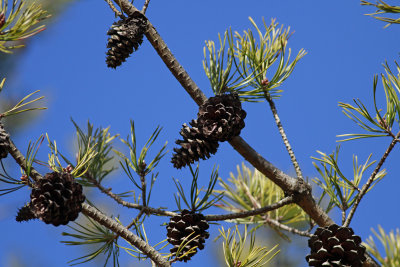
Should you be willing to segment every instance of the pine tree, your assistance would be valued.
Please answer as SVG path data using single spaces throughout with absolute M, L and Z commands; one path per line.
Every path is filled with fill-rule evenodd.
M 153 48 L 166 66 L 197 105 L 194 116 L 176 132 L 176 146 L 171 153 L 157 141 L 163 138 L 162 129 L 159 125 L 142 146 L 134 121 L 130 122 L 129 136 L 112 134 L 111 128 L 95 127 L 89 121 L 85 127 L 74 121 L 76 149 L 73 157 L 68 149 L 51 139 L 49 134 L 42 134 L 36 140 L 27 142 L 26 151 L 14 143 L 14 134 L 6 122 L 45 109 L 36 90 L 0 111 L 0 140 L 1 182 L 0 196 L 8 197 L 18 189 L 26 193 L 14 215 L 19 227 L 45 222 L 50 227 L 70 226 L 62 235 L 69 239 L 62 242 L 68 245 L 91 246 L 89 253 L 70 262 L 74 264 L 89 262 L 104 254 L 104 265 L 111 264 L 119 267 L 119 254 L 125 252 L 139 260 L 151 262 L 155 266 L 171 266 L 181 262 L 190 266 L 192 259 L 204 256 L 199 251 L 211 246 L 213 238 L 221 239 L 221 253 L 227 266 L 284 266 L 278 263 L 278 244 L 259 244 L 267 228 L 279 237 L 273 242 L 284 243 L 297 237 L 303 245 L 308 244 L 310 251 L 304 255 L 300 266 L 394 266 L 400 263 L 397 249 L 400 245 L 400 237 L 392 231 L 388 234 L 379 226 L 379 233 L 373 232 L 387 250 L 383 256 L 372 237 L 364 241 L 358 229 L 350 226 L 362 200 L 387 174 L 382 164 L 390 161 L 400 139 L 400 67 L 386 62 L 383 66 L 384 74 L 374 77 L 372 105 L 358 99 L 352 104 L 339 102 L 340 109 L 361 129 L 359 133 L 338 135 L 341 142 L 360 139 L 389 139 L 383 155 L 375 161 L 369 156 L 364 164 L 359 164 L 356 155 L 353 162 L 354 175 L 348 175 L 339 159 L 339 146 L 331 154 L 318 151 L 319 156 L 312 158 L 318 177 L 309 180 L 302 169 L 283 126 L 277 109 L 284 95 L 291 93 L 283 86 L 307 53 L 302 49 L 293 54 L 289 46 L 290 28 L 279 25 L 273 18 L 269 24 L 264 20 L 250 18 L 250 28 L 241 32 L 230 29 L 219 35 L 218 41 L 205 41 L 203 66 L 211 88 L 209 97 L 197 86 L 170 50 L 146 14 L 150 1 L 146 0 L 141 11 L 130 0 L 106 1 L 111 11 L 119 20 L 110 21 L 109 28 L 104 31 L 106 65 L 119 71 L 132 61 L 140 67 L 132 75 L 131 87 L 136 90 L 134 78 L 151 69 L 142 61 L 140 45 Z M 22 41 L 36 35 L 40 39 L 48 13 L 39 5 L 23 1 L 0 2 L 0 51 L 7 54 L 22 48 Z M 268 105 L 271 112 L 277 128 L 294 169 L 294 174 L 285 173 L 253 148 L 241 137 L 246 130 L 248 116 L 255 116 L 250 105 Z M 218 165 L 208 171 L 203 164 L 218 156 L 229 145 L 246 160 L 229 178 L 220 177 Z M 375 7 L 377 11 L 369 15 L 389 24 L 400 24 L 400 19 L 383 17 L 385 13 L 400 14 L 400 8 L 381 1 L 377 3 L 361 1 L 362 5 Z M 158 174 L 159 164 L 168 164 L 171 169 L 186 177 L 173 178 L 175 193 L 156 186 L 168 173 Z M 120 169 L 126 191 L 121 193 L 111 187 L 109 178 L 116 169 Z M 93 195 L 98 193 L 104 201 L 115 202 L 124 211 L 120 214 L 111 212 L 102 206 Z M 178 99 L 175 104 L 151 105 L 160 114 L 166 109 L 177 106 L 184 100 Z M 156 242 L 150 234 L 157 226 L 165 232 Z M 149 90 L 148 99 L 140 99 L 149 106 L 157 95 Z M 162 196 L 166 202 L 155 204 L 151 197 L 155 194 Z M 111 98 L 106 98 L 98 107 L 105 110 Z M 0 84 L 0 92 L 9 86 L 3 77 Z M 384 102 L 376 100 L 383 88 Z M 176 206 L 170 206 L 169 200 L 173 196 Z M 334 211 L 340 211 L 341 219 L 336 217 Z M 21 175 L 16 178 L 16 170 L 21 170 Z M 155 79 L 159 79 L 157 72 L 152 74 Z M 93 91 L 97 96 L 103 92 Z M 383 86 L 377 85 L 381 79 Z

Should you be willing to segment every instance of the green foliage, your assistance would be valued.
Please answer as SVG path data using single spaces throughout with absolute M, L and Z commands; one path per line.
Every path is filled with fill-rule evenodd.
M 32 166 L 35 161 L 37 153 L 41 145 L 44 140 L 44 136 L 42 134 L 36 141 L 33 145 L 31 141 L 29 141 L 27 152 L 25 157 L 26 163 L 25 161 L 26 169 L 25 174 L 27 177 L 27 179 L 30 179 L 30 174 L 32 167 Z
M 234 64 L 235 59 L 234 54 L 234 50 L 232 40 L 233 39 L 231 30 L 224 32 L 224 39 L 222 40 L 220 35 L 218 35 L 219 39 L 220 47 L 218 51 L 215 50 L 215 44 L 213 40 L 206 41 L 206 44 L 204 48 L 204 54 L 203 67 L 207 76 L 210 81 L 212 90 L 216 94 L 220 94 L 225 92 L 234 91 L 240 92 L 247 87 L 249 82 L 254 79 L 251 74 L 244 78 L 239 73 L 237 69 L 232 72 L 232 67 Z M 229 46 L 230 47 L 226 48 L 226 42 L 228 38 Z M 252 92 L 247 92 L 250 96 Z
M 362 0 L 360 5 L 372 6 L 378 9 L 377 10 L 376 12 L 369 14 L 365 14 L 373 17 L 375 17 L 374 18 L 388 23 L 385 27 L 385 28 L 391 25 L 392 24 L 400 24 L 400 18 L 393 18 L 377 16 L 375 15 L 388 14 L 396 14 L 400 13 L 400 6 L 390 5 L 387 3 L 381 0 L 377 1 L 374 3 L 368 1 Z
M 160 133 L 162 128 L 158 127 L 156 128 L 143 147 L 140 152 L 139 157 L 137 155 L 137 149 L 135 129 L 134 123 L 135 122 L 131 121 L 131 134 L 125 139 L 119 139 L 129 148 L 129 157 L 119 151 L 115 150 L 114 151 L 123 161 L 119 162 L 124 171 L 135 186 L 143 192 L 143 194 L 141 197 L 146 201 L 143 203 L 149 203 L 152 188 L 157 177 L 158 173 L 152 175 L 151 180 L 150 187 L 146 195 L 144 195 L 146 190 L 146 175 L 153 171 L 155 167 L 159 164 L 160 160 L 164 157 L 167 152 L 166 149 L 167 142 L 165 142 L 164 146 L 159 150 L 155 157 L 151 160 L 149 164 L 146 163 L 145 159 L 150 148 L 156 140 Z M 134 176 L 131 170 L 133 170 L 139 177 L 139 179 Z
M 72 119 L 72 121 L 76 129 L 78 150 L 77 155 L 77 165 L 73 168 L 75 169 L 80 166 L 85 166 L 81 169 L 86 169 L 86 172 L 76 177 L 81 177 L 80 182 L 87 186 L 93 186 L 93 179 L 99 183 L 116 168 L 112 166 L 111 162 L 113 158 L 110 154 L 112 147 L 112 142 L 119 135 L 111 135 L 109 132 L 110 127 L 104 128 L 98 128 L 94 129 L 94 126 L 88 120 L 87 125 L 87 132 L 83 131 Z M 86 156 L 88 155 L 93 155 L 90 157 Z M 83 165 L 79 163 L 83 161 Z
M 232 212 L 237 212 L 248 211 L 267 206 L 276 203 L 285 197 L 285 193 L 279 187 L 257 170 L 252 171 L 242 163 L 242 169 L 237 165 L 237 176 L 231 173 L 227 183 L 220 178 L 219 180 L 223 190 L 215 190 L 214 192 L 218 194 L 223 193 L 225 198 L 221 199 L 222 204 L 218 204 L 217 206 L 225 210 Z M 275 220 L 286 225 L 305 222 L 307 217 L 303 210 L 294 204 L 290 204 L 261 215 L 233 220 L 234 222 L 242 224 L 265 224 L 266 218 Z M 287 238 L 285 234 L 279 229 L 271 225 L 272 228 L 283 237 Z
M 268 249 L 265 247 L 260 247 L 255 244 L 256 238 L 256 229 L 251 230 L 250 238 L 250 242 L 246 242 L 249 234 L 246 226 L 244 227 L 244 231 L 245 232 L 241 233 L 237 225 L 234 231 L 230 228 L 226 231 L 223 227 L 219 229 L 220 235 L 224 239 L 223 246 L 223 250 L 226 263 L 228 267 L 251 267 L 266 266 L 268 263 L 279 251 L 275 251 L 278 246 L 277 245 L 270 249 Z
M 138 221 L 134 220 L 133 223 L 133 229 L 136 235 L 138 236 L 147 243 L 149 244 L 149 242 L 143 221 Z M 123 249 L 131 256 L 140 260 L 144 260 L 148 257 L 142 253 L 139 249 L 133 246 L 131 248 L 118 245 L 118 247 Z M 165 239 L 160 242 L 154 245 L 153 248 L 155 249 L 167 258 L 170 257 L 169 253 L 160 252 L 169 244 L 166 239 Z
M 11 53 L 12 49 L 23 47 L 23 45 L 8 45 L 9 42 L 14 42 L 23 40 L 36 34 L 45 29 L 43 25 L 37 26 L 42 20 L 49 17 L 46 11 L 42 10 L 41 6 L 34 3 L 25 8 L 26 1 L 13 0 L 12 3 L 11 10 L 8 10 L 8 0 L 0 0 L 0 51 L 6 53 Z
M 282 91 L 278 88 L 291 74 L 296 64 L 306 53 L 302 48 L 294 59 L 290 64 L 291 51 L 290 47 L 286 52 L 286 48 L 290 34 L 290 27 L 284 29 L 282 25 L 280 28 L 273 18 L 268 26 L 263 19 L 264 31 L 259 28 L 252 18 L 248 18 L 256 30 L 254 34 L 250 28 L 241 35 L 235 31 L 234 50 L 234 54 L 239 65 L 237 66 L 241 73 L 244 77 L 251 75 L 254 79 L 250 81 L 249 85 L 255 89 L 254 91 L 245 92 L 241 93 L 243 97 L 248 97 L 248 99 L 260 99 L 264 98 L 264 91 L 267 90 L 273 98 L 277 98 Z M 275 69 L 275 73 L 271 73 L 273 65 Z M 258 35 L 258 41 L 255 39 Z
M 32 168 L 32 166 L 35 161 L 37 153 L 44 139 L 42 134 L 33 144 L 30 140 L 28 146 L 28 148 L 25 157 L 25 161 L 26 171 L 21 170 L 22 175 L 20 179 L 17 179 L 10 176 L 6 170 L 2 160 L 0 160 L 1 167 L 3 172 L 0 172 L 0 182 L 7 184 L 17 185 L 9 188 L 4 188 L 0 189 L 0 196 L 6 195 L 6 194 L 14 192 L 28 185 L 32 185 L 32 181 L 30 177 L 30 173 Z
M 0 173 L 0 182 L 7 184 L 9 184 L 16 185 L 16 186 L 8 188 L 1 188 L 0 191 L 0 196 L 6 195 L 7 194 L 12 193 L 26 186 L 27 185 L 20 180 L 15 178 L 14 178 L 8 174 L 6 170 L 2 160 L 0 160 L 0 163 L 2 171 Z
M 110 173 L 116 169 L 112 166 L 109 166 L 113 157 L 109 155 L 112 149 L 112 141 L 119 135 L 111 135 L 109 132 L 109 128 L 98 128 L 94 129 L 94 126 L 88 120 L 87 127 L 87 131 L 83 131 L 72 119 L 72 121 L 76 129 L 77 141 L 78 150 L 76 154 L 76 165 L 57 149 L 56 141 L 52 142 L 46 134 L 51 151 L 48 162 L 49 166 L 55 171 L 63 171 L 64 169 L 63 165 L 60 160 L 60 157 L 69 165 L 73 168 L 71 173 L 82 185 L 91 187 L 96 185 L 93 183 L 99 183 Z
M 320 204 L 322 199 L 325 195 L 329 195 L 329 203 L 326 209 L 327 213 L 335 206 L 339 207 L 342 211 L 345 211 L 353 205 L 360 191 L 359 187 L 364 173 L 367 170 L 375 163 L 375 161 L 369 162 L 372 155 L 372 153 L 363 165 L 358 165 L 358 157 L 353 155 L 353 177 L 350 179 L 345 176 L 339 167 L 338 161 L 340 146 L 338 146 L 334 152 L 328 155 L 322 152 L 317 151 L 321 156 L 321 158 L 311 157 L 319 162 L 320 166 L 313 161 L 314 168 L 315 167 L 324 181 L 317 178 L 313 178 L 313 182 L 323 189 L 323 192 L 320 199 Z M 381 170 L 375 177 L 373 182 L 367 192 L 373 188 L 386 174 L 386 170 Z
M 91 142 L 90 137 L 85 147 L 79 147 L 77 154 L 76 164 L 71 172 L 74 177 L 81 177 L 85 175 L 88 171 L 90 166 L 93 162 L 93 160 L 97 154 L 95 150 L 96 143 Z M 60 172 L 64 171 L 63 163 L 62 165 L 59 157 L 62 157 L 64 160 L 66 162 L 72 166 L 68 160 L 58 150 L 57 146 L 56 141 L 52 142 L 47 133 L 46 135 L 51 152 L 48 157 L 48 164 L 53 171 Z
M 112 258 L 113 266 L 119 266 L 119 248 L 117 244 L 117 240 L 116 236 L 112 231 L 101 225 L 97 222 L 86 216 L 87 221 L 86 225 L 74 222 L 75 227 L 67 226 L 75 232 L 73 233 L 63 232 L 62 235 L 67 236 L 79 241 L 60 241 L 67 245 L 81 245 L 97 246 L 97 248 L 92 252 L 88 254 L 70 261 L 69 260 L 70 265 L 75 265 L 85 263 L 94 259 L 100 255 L 103 254 L 107 257 L 103 266 L 107 266 L 108 261 Z
M 114 150 L 116 154 L 122 158 L 123 162 L 119 161 L 121 166 L 132 181 L 136 185 L 139 187 L 134 178 L 130 170 L 131 169 L 139 175 L 146 175 L 149 173 L 157 166 L 161 159 L 168 151 L 164 152 L 167 142 L 164 145 L 150 162 L 148 165 L 145 161 L 145 158 L 150 148 L 155 141 L 158 137 L 160 133 L 162 128 L 157 127 L 148 140 L 145 144 L 140 152 L 139 157 L 137 157 L 136 144 L 136 139 L 134 122 L 131 120 L 131 132 L 130 137 L 128 136 L 126 140 L 120 139 L 129 149 L 129 158 L 119 151 Z
M 190 191 L 190 199 L 188 199 L 183 188 L 183 187 L 177 179 L 173 179 L 178 190 L 178 194 L 174 196 L 179 210 L 182 210 L 181 203 L 181 199 L 185 204 L 189 210 L 199 212 L 207 209 L 213 205 L 223 197 L 223 193 L 222 192 L 213 197 L 214 188 L 218 179 L 218 169 L 213 168 L 209 181 L 207 189 L 205 190 L 201 188 L 199 189 L 198 183 L 199 173 L 199 164 L 194 172 L 190 164 L 189 166 L 192 176 L 192 181 Z M 204 195 L 200 196 L 202 191 L 204 191 Z
M 255 34 L 250 28 L 241 35 L 236 31 L 233 35 L 231 30 L 225 31 L 223 41 L 219 34 L 219 39 L 220 47 L 218 51 L 215 50 L 215 43 L 212 41 L 207 41 L 204 50 L 204 55 L 203 66 L 212 88 L 215 94 L 222 93 L 228 91 L 236 91 L 243 101 L 263 101 L 259 99 L 264 99 L 264 90 L 268 91 L 272 97 L 278 97 L 281 92 L 278 88 L 289 76 L 293 70 L 296 64 L 306 53 L 302 48 L 294 60 L 289 64 L 291 51 L 289 47 L 287 57 L 285 57 L 286 47 L 290 34 L 290 28 L 284 29 L 272 20 L 270 25 L 267 25 L 263 19 L 265 32 L 259 28 L 252 18 L 248 18 L 256 30 Z M 270 74 L 274 65 L 275 70 L 275 74 Z M 226 48 L 227 39 L 229 44 L 228 48 Z M 254 89 L 246 89 L 251 86 Z M 273 64 L 278 61 L 278 65 Z M 234 71 L 231 70 L 234 65 Z M 258 36 L 258 41 L 255 36 Z
M 39 92 L 41 90 L 38 90 L 34 92 L 29 94 L 23 98 L 13 107 L 9 110 L 0 113 L 0 117 L 5 117 L 18 114 L 21 113 L 34 110 L 41 110 L 48 109 L 45 107 L 25 107 L 26 106 L 34 103 L 44 98 L 43 96 L 34 99 L 27 102 L 26 101 L 33 95 Z M 0 86 L 0 93 L 2 90 L 5 82 L 5 78 L 1 81 Z
M 400 234 L 399 229 L 396 229 L 396 235 L 393 230 L 387 234 L 381 226 L 378 226 L 378 234 L 373 228 L 372 231 L 383 247 L 385 252 L 385 256 L 380 253 L 373 237 L 371 236 L 368 238 L 366 243 L 363 243 L 369 253 L 372 254 L 383 267 L 396 267 L 400 266 Z
M 365 134 L 342 134 L 337 137 L 345 137 L 342 141 L 355 140 L 355 139 L 375 137 L 394 136 L 392 132 L 395 122 L 398 129 L 400 128 L 400 83 L 400 66 L 395 62 L 397 74 L 394 74 L 390 68 L 387 62 L 383 65 L 385 69 L 385 74 L 381 74 L 382 83 L 386 98 L 386 109 L 383 115 L 381 113 L 382 110 L 378 108 L 376 94 L 377 89 L 378 77 L 374 76 L 373 87 L 374 111 L 371 113 L 359 99 L 354 100 L 355 106 L 345 103 L 339 102 L 339 106 L 343 108 L 343 113 L 349 118 L 355 122 L 356 124 L 369 133 Z

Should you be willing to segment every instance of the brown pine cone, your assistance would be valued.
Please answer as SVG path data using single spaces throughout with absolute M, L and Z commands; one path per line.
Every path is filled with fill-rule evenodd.
M 206 138 L 222 142 L 224 141 L 228 141 L 234 137 L 239 135 L 241 131 L 245 126 L 244 119 L 247 113 L 243 110 L 237 93 L 230 93 L 228 94 L 220 94 L 210 98 L 203 104 L 199 107 L 198 118 L 198 126 L 200 130 Z
M 203 250 L 205 241 L 209 237 L 209 233 L 206 230 L 210 227 L 204 217 L 201 213 L 196 213 L 189 211 L 185 209 L 179 214 L 175 216 L 171 217 L 169 224 L 167 226 L 167 238 L 168 242 L 174 246 L 170 251 L 174 256 L 177 256 L 179 261 L 187 262 L 193 256 L 197 253 L 197 249 Z M 179 251 L 179 255 L 177 255 L 178 250 L 184 243 L 184 247 Z M 183 255 L 191 250 L 191 252 L 181 258 L 180 255 Z
M 85 199 L 85 197 L 82 192 L 82 186 L 76 182 L 74 178 L 71 174 L 66 172 L 61 173 L 55 172 L 46 174 L 42 179 L 37 181 L 32 189 L 30 206 L 34 215 L 47 224 L 52 224 L 55 226 L 64 225 L 71 221 L 74 221 L 78 216 L 82 208 L 82 204 Z
M 317 228 L 315 234 L 309 239 L 308 244 L 311 249 L 311 254 L 306 256 L 306 259 L 310 266 L 322 267 L 326 266 L 339 267 L 361 267 L 366 258 L 364 255 L 366 248 L 361 245 L 361 237 L 354 235 L 354 231 L 350 228 L 346 227 L 341 227 L 335 224 L 328 227 L 323 227 Z
M 171 161 L 175 168 L 179 169 L 183 167 L 201 159 L 206 159 L 210 157 L 210 154 L 215 154 L 219 145 L 217 141 L 208 139 L 204 137 L 202 133 L 198 129 L 196 120 L 192 120 L 190 123 L 191 127 L 183 123 L 183 128 L 181 129 L 180 134 L 183 138 L 183 140 L 177 140 L 175 144 L 179 144 L 182 148 L 174 148 L 174 154 Z
M 115 68 L 120 65 L 128 58 L 130 54 L 137 50 L 143 41 L 143 36 L 146 30 L 147 22 L 146 17 L 139 12 L 135 12 L 134 16 L 124 19 L 122 19 L 112 25 L 110 29 L 107 33 L 110 36 L 108 40 L 107 48 L 108 48 L 106 60 L 107 66 L 111 68 Z

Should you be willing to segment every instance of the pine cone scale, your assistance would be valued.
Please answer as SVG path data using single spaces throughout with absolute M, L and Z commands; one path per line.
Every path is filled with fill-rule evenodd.
M 342 267 L 346 266 L 361 267 L 363 263 L 366 259 L 364 255 L 366 248 L 361 245 L 361 237 L 354 235 L 354 232 L 351 228 L 341 227 L 337 225 L 332 225 L 330 226 L 317 228 L 313 236 L 309 239 L 308 244 L 311 249 L 311 254 L 305 256 L 309 266 L 338 266 Z

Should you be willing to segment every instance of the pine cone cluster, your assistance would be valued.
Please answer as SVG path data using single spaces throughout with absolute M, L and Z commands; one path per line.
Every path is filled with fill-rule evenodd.
M 43 221 L 47 224 L 52 224 L 55 226 L 64 225 L 71 221 L 74 221 L 78 216 L 82 208 L 82 204 L 85 199 L 85 197 L 82 192 L 82 186 L 76 182 L 71 174 L 66 172 L 61 173 L 53 172 L 45 175 L 42 179 L 38 180 L 32 189 L 31 196 L 31 202 L 28 204 L 35 217 Z M 23 207 L 20 211 L 24 209 Z
M 175 216 L 171 217 L 169 224 L 167 226 L 167 241 L 175 247 L 170 249 L 170 252 L 176 256 L 178 256 L 178 260 L 186 262 L 191 259 L 191 257 L 197 253 L 197 249 L 203 250 L 205 241 L 209 237 L 209 233 L 206 230 L 210 227 L 204 217 L 201 213 L 195 213 L 185 209 L 179 214 Z M 183 246 L 179 252 L 179 255 L 176 254 L 181 246 Z M 186 256 L 180 257 L 186 253 L 188 253 Z
M 230 94 L 221 94 L 214 97 L 210 97 L 204 104 L 200 106 L 198 114 L 198 125 L 200 126 L 200 130 L 207 139 L 217 140 L 221 142 L 228 141 L 234 137 L 239 135 L 241 131 L 245 126 L 244 119 L 247 113 L 243 110 L 237 93 L 232 93 Z
M 181 129 L 180 134 L 183 138 L 183 140 L 177 140 L 176 143 L 182 147 L 180 148 L 174 148 L 175 153 L 172 158 L 171 162 L 173 163 L 174 167 L 178 169 L 182 167 L 190 164 L 200 159 L 208 159 L 211 155 L 209 154 L 215 154 L 219 146 L 218 142 L 214 140 L 207 139 L 199 130 L 197 120 L 193 120 L 189 123 L 191 127 L 183 123 L 183 128 Z
M 174 148 L 174 154 L 171 161 L 175 168 L 180 168 L 190 164 L 201 159 L 206 159 L 210 157 L 210 154 L 215 154 L 219 145 L 218 142 L 229 141 L 234 137 L 239 135 L 245 125 L 244 120 L 246 113 L 243 109 L 237 93 L 231 93 L 227 94 L 220 94 L 209 98 L 204 104 L 200 106 L 197 120 L 193 120 L 189 123 L 191 127 L 184 123 L 180 133 L 184 140 L 178 140 L 175 142 L 181 146 L 181 149 Z
M 328 227 L 322 227 L 317 229 L 313 236 L 309 239 L 308 244 L 311 249 L 311 254 L 306 256 L 306 259 L 310 266 L 314 266 L 321 267 L 325 266 L 340 267 L 361 267 L 363 263 L 366 259 L 364 255 L 366 248 L 361 245 L 361 237 L 354 235 L 353 229 L 346 227 L 341 227 L 335 224 Z
M 3 126 L 2 122 L 0 122 L 0 160 L 7 157 L 8 153 L 9 143 L 9 135 L 5 130 Z
M 130 54 L 137 50 L 143 41 L 143 36 L 146 30 L 147 22 L 145 16 L 139 12 L 135 12 L 134 16 L 119 20 L 118 22 L 115 22 L 107 33 L 109 36 L 107 47 L 108 48 L 106 60 L 107 66 L 111 68 L 115 68 L 120 65 L 128 58 Z

